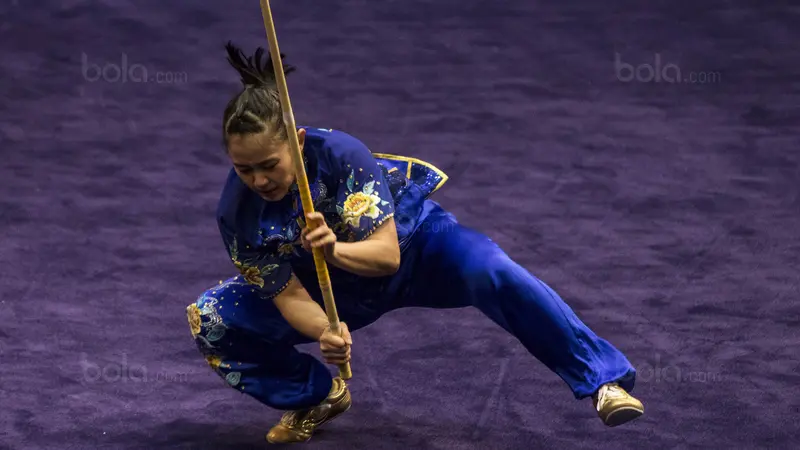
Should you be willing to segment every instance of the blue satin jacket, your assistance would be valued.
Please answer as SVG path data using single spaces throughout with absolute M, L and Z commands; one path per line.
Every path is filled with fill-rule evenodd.
M 387 219 L 394 217 L 401 249 L 405 249 L 427 210 L 428 197 L 446 182 L 448 176 L 432 165 L 414 158 L 371 152 L 364 143 L 352 136 L 337 130 L 302 127 L 306 129 L 304 160 L 315 210 L 323 214 L 327 224 L 341 241 L 351 242 L 364 240 Z M 289 195 L 279 202 L 267 202 L 247 187 L 231 168 L 218 205 L 217 220 L 224 244 L 234 265 L 252 285 L 257 286 L 264 298 L 271 298 L 284 290 L 293 272 L 316 300 L 321 302 L 312 253 L 303 250 L 300 239 L 304 216 L 297 186 L 293 186 Z M 329 266 L 332 288 L 338 304 L 352 296 L 365 297 L 380 295 L 387 285 L 386 277 L 366 278 Z

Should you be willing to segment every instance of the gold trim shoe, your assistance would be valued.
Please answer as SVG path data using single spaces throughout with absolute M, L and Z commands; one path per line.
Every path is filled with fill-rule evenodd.
M 593 397 L 593 402 L 597 410 L 599 416 L 606 426 L 613 427 L 624 424 L 641 416 L 644 412 L 643 404 L 638 400 L 632 396 L 616 383 L 611 383 L 603 385 Z
M 336 376 L 333 380 L 333 386 L 329 395 L 320 405 L 309 409 L 288 412 L 283 415 L 279 423 L 272 428 L 266 436 L 268 442 L 274 444 L 284 444 L 305 442 L 310 439 L 317 428 L 326 423 L 350 409 L 352 402 L 350 393 L 344 381 Z

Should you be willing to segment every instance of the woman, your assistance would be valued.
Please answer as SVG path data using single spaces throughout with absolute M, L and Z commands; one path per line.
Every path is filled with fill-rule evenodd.
M 537 358 L 564 380 L 577 399 L 591 397 L 601 419 L 612 427 L 641 416 L 644 406 L 625 391 L 632 389 L 636 372 L 622 353 L 588 329 L 553 290 L 518 265 L 487 237 L 459 224 L 453 216 L 428 197 L 445 183 L 447 176 L 431 165 L 411 158 L 371 153 L 362 142 L 340 131 L 299 127 L 297 131 L 316 211 L 304 217 L 295 181 L 290 151 L 271 62 L 262 63 L 263 49 L 248 59 L 231 43 L 227 44 L 228 60 L 240 75 L 245 88 L 226 106 L 223 119 L 224 144 L 233 166 L 222 193 L 217 212 L 218 225 L 230 257 L 241 274 L 208 290 L 187 308 L 192 334 L 209 364 L 229 385 L 273 408 L 288 411 L 266 437 L 272 444 L 308 441 L 316 428 L 350 408 L 349 388 L 320 361 L 295 349 L 299 343 L 319 342 L 326 362 L 336 365 L 350 360 L 351 331 L 368 325 L 386 312 L 403 307 L 451 308 L 473 306 L 518 339 Z M 333 334 L 328 326 L 311 251 L 314 246 L 324 249 L 343 330 L 341 337 Z M 305 222 L 316 222 L 311 232 Z

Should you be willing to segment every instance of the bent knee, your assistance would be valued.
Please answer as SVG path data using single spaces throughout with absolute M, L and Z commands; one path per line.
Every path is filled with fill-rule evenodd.
M 503 291 L 509 287 L 518 285 L 526 282 L 527 272 L 494 243 L 486 238 L 486 240 L 475 246 L 460 252 L 459 257 L 456 263 L 459 282 L 463 283 L 468 286 L 468 289 L 477 294 L 486 295 Z
M 222 339 L 225 334 L 227 327 L 223 316 L 220 311 L 221 305 L 218 304 L 218 298 L 208 296 L 210 291 L 207 291 L 194 302 L 186 307 L 187 318 L 191 334 L 195 339 L 199 339 L 210 345 Z
M 187 306 L 186 309 L 187 317 L 191 333 L 193 337 L 197 337 L 202 331 L 202 313 L 200 308 L 197 304 L 201 301 L 199 300 Z

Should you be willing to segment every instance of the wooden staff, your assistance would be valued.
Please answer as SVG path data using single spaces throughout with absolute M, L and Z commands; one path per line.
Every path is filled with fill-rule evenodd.
M 289 97 L 281 55 L 279 48 L 271 10 L 268 0 L 260 0 L 262 13 L 269 43 L 269 47 L 279 94 L 283 112 L 283 119 L 286 127 L 293 159 L 303 210 L 307 214 L 315 211 L 312 198 L 296 131 L 296 126 Z M 327 265 L 322 248 L 313 248 L 313 254 L 319 283 L 324 300 L 325 309 L 329 320 L 331 330 L 338 335 L 342 334 L 333 294 Z M 349 362 L 339 366 L 340 377 L 345 380 L 349 380 L 352 376 Z

